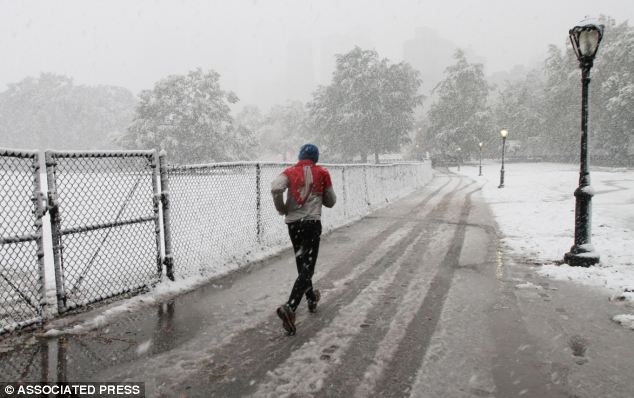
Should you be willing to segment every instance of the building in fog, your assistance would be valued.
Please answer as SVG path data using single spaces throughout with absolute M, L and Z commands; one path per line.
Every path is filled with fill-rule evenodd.
M 439 36 L 435 30 L 427 27 L 420 27 L 416 29 L 414 38 L 406 41 L 403 46 L 403 60 L 411 65 L 421 73 L 421 78 L 423 82 L 422 89 L 422 94 L 429 94 L 433 89 L 444 77 L 444 70 L 454 62 L 453 56 L 459 46 L 449 40 Z M 484 59 L 474 54 L 468 49 L 462 48 L 466 55 L 469 62 L 473 62 L 484 63 Z

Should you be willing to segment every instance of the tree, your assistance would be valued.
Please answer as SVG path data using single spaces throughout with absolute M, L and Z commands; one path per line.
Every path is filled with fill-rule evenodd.
M 269 152 L 278 156 L 284 161 L 289 161 L 289 154 L 295 155 L 300 146 L 307 140 L 307 130 L 306 125 L 307 113 L 303 104 L 297 100 L 284 105 L 277 105 L 271 108 L 271 109 L 264 119 L 258 131 L 258 138 L 262 147 Z
M 245 105 L 242 109 L 235 117 L 235 123 L 240 126 L 242 126 L 253 132 L 257 131 L 260 127 L 264 121 L 264 117 L 258 107 L 254 105 Z
M 522 147 L 527 151 L 527 155 L 538 156 L 543 154 L 545 148 L 538 145 L 543 142 L 542 137 L 544 129 L 544 122 L 542 114 L 542 105 L 544 101 L 544 86 L 539 71 L 531 71 L 524 80 L 511 82 L 507 81 L 497 97 L 497 102 L 492 106 L 494 125 L 500 128 L 505 128 L 512 134 L 511 139 L 522 141 Z M 484 138 L 485 148 L 495 148 L 495 155 L 499 154 L 497 150 L 500 140 L 499 135 L 488 134 L 489 139 Z
M 422 103 L 422 96 L 417 94 L 421 83 L 417 72 L 409 65 L 405 63 L 391 64 L 387 58 L 380 59 L 377 52 L 356 47 L 348 53 L 336 56 L 336 68 L 330 85 L 319 87 L 313 95 L 312 101 L 308 104 L 310 119 L 310 126 L 319 143 L 325 146 L 328 152 L 335 154 L 342 160 L 350 160 L 358 154 L 365 163 L 369 154 L 373 153 L 378 164 L 379 154 L 400 150 L 401 145 L 410 141 L 409 132 L 414 126 L 414 109 Z
M 593 78 L 591 85 L 590 98 L 591 102 L 590 117 L 593 151 L 594 155 L 601 154 L 615 163 L 623 163 L 632 155 L 628 151 L 628 147 L 633 145 L 634 119 L 634 74 L 632 67 L 634 63 L 634 29 L 625 22 L 617 25 L 614 19 L 606 17 L 600 17 L 601 22 L 605 24 L 605 35 L 597 54 L 595 65 L 592 70 Z M 577 88 L 581 85 L 577 81 Z
M 37 77 L 28 77 L 17 83 L 9 84 L 7 90 L 0 94 L 0 145 L 21 148 L 94 149 L 104 149 L 112 146 L 111 137 L 121 134 L 132 119 L 136 101 L 132 93 L 122 87 L 108 86 L 100 86 L 92 87 L 74 84 L 72 79 L 62 75 L 44 73 Z
M 180 163 L 194 163 L 243 159 L 250 158 L 255 144 L 251 130 L 236 124 L 230 113 L 230 104 L 234 104 L 239 100 L 234 93 L 221 90 L 219 82 L 220 74 L 211 70 L 207 72 L 197 69 L 185 75 L 172 75 L 156 83 L 153 89 L 142 91 L 134 120 L 128 129 L 127 134 L 119 139 L 120 144 L 129 148 L 156 148 L 166 150 L 173 161 Z
M 490 88 L 484 77 L 482 64 L 468 62 L 463 51 L 458 49 L 454 56 L 456 62 L 445 70 L 445 78 L 434 88 L 433 93 L 439 97 L 431 107 L 428 113 L 429 124 L 433 138 L 434 151 L 438 153 L 455 153 L 459 148 L 463 156 L 470 156 L 479 150 L 478 144 L 491 131 L 489 110 L 487 108 L 487 101 Z
M 570 47 L 562 52 L 558 47 L 551 45 L 548 51 L 548 55 L 544 65 L 545 83 L 543 98 L 543 105 L 540 110 L 543 120 L 542 136 L 548 144 L 546 155 L 554 159 L 573 160 L 578 158 L 579 144 L 579 126 L 581 101 L 580 96 L 580 74 L 577 61 Z

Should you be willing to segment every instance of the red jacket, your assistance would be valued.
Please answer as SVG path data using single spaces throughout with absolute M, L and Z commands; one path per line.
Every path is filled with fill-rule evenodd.
M 301 160 L 296 164 L 284 170 L 273 182 L 271 188 L 275 205 L 280 214 L 285 214 L 287 223 L 301 219 L 316 220 L 320 219 L 322 205 L 329 207 L 334 206 L 336 200 L 329 172 L 324 168 L 315 164 L 312 160 Z M 288 188 L 286 204 L 284 204 L 282 193 Z
M 282 172 L 288 179 L 288 190 L 297 204 L 303 205 L 312 193 L 319 195 L 323 193 L 326 188 L 332 187 L 331 177 L 326 169 L 316 165 L 312 160 L 300 160 L 297 164 L 286 169 Z M 310 175 L 304 171 L 306 166 L 310 167 Z

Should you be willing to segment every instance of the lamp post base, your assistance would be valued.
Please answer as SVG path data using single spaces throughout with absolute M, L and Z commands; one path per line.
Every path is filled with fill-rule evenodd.
M 504 188 L 504 174 L 505 172 L 503 167 L 500 173 L 500 183 L 498 187 L 499 188 Z
M 573 246 L 570 251 L 564 255 L 564 262 L 569 265 L 572 266 L 589 267 L 596 264 L 600 262 L 600 255 L 593 251 L 587 251 L 579 246 Z

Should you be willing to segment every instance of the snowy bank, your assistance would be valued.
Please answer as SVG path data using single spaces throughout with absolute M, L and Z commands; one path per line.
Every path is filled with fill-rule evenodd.
M 511 163 L 505 165 L 505 187 L 499 190 L 500 163 L 491 162 L 483 166 L 483 176 L 478 176 L 478 166 L 463 166 L 458 172 L 482 183 L 482 193 L 492 210 L 501 231 L 503 244 L 509 248 L 512 255 L 519 262 L 541 265 L 538 270 L 540 274 L 559 280 L 567 280 L 595 287 L 607 289 L 612 298 L 619 301 L 634 301 L 634 267 L 630 242 L 634 237 L 634 171 L 620 168 L 591 168 L 591 188 L 595 195 L 592 202 L 592 243 L 602 258 L 599 265 L 587 268 L 572 267 L 561 263 L 564 255 L 573 246 L 575 198 L 573 194 L 578 185 L 579 170 L 577 165 L 549 163 Z

